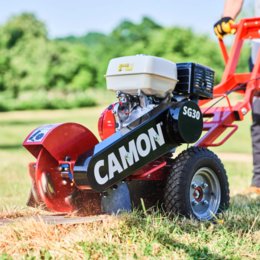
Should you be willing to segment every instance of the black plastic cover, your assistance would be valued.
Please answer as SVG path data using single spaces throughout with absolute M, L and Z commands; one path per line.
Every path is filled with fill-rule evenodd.
M 203 65 L 198 64 L 190 62 L 188 63 L 177 63 L 178 83 L 177 83 L 173 93 L 180 95 L 185 95 L 187 94 L 193 97 L 201 99 L 206 99 L 213 98 L 214 76 L 214 71 L 210 68 Z

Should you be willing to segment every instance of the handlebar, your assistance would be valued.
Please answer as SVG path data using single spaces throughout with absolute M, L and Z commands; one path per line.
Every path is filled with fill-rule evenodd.
M 237 29 L 239 25 L 240 24 L 232 24 L 230 25 L 231 29 L 236 29 L 237 31 Z
M 237 41 L 241 41 L 246 39 L 250 39 L 260 38 L 260 17 L 256 17 L 254 18 L 249 18 L 241 19 L 239 23 L 235 24 L 230 24 L 231 28 L 236 30 L 236 37 Z M 220 39 L 219 37 L 219 45 L 226 65 L 229 59 L 227 49 L 224 43 L 223 39 Z

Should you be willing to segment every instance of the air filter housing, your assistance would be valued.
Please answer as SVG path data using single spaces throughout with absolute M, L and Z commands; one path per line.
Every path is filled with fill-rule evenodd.
M 202 99 L 206 99 L 213 98 L 214 76 L 214 71 L 210 68 L 203 65 L 198 64 L 190 62 L 188 63 L 177 63 L 178 82 L 176 85 L 173 93 L 179 95 L 188 95 L 192 97 Z

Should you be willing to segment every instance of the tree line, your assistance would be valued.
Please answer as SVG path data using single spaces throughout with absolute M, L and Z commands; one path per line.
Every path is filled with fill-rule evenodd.
M 67 93 L 84 91 L 89 88 L 105 88 L 105 75 L 108 63 L 111 58 L 122 56 L 140 54 L 147 54 L 162 57 L 177 62 L 187 62 L 192 61 L 206 65 L 216 70 L 216 83 L 220 80 L 224 66 L 217 42 L 208 36 L 195 33 L 191 29 L 172 26 L 166 28 L 145 16 L 138 24 L 127 20 L 123 21 L 109 33 L 90 32 L 80 37 L 70 36 L 62 38 L 50 39 L 45 24 L 32 13 L 23 13 L 12 17 L 0 27 L 0 93 L 11 93 L 13 98 L 18 98 L 23 91 L 49 91 L 55 90 Z M 246 70 L 247 65 L 246 55 L 244 55 L 239 69 Z

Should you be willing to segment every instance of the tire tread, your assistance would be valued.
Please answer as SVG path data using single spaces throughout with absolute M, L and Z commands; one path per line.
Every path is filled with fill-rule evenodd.
M 218 156 L 211 151 L 206 148 L 200 147 L 191 147 L 184 151 L 175 158 L 169 175 L 166 183 L 164 195 L 164 201 L 166 212 L 171 215 L 176 213 L 182 215 L 189 217 L 193 215 L 190 205 L 190 201 L 188 201 L 186 196 L 184 196 L 184 190 L 190 187 L 190 183 L 188 183 L 188 178 L 190 174 L 189 167 L 197 160 L 204 157 L 210 158 L 212 160 L 218 165 L 219 169 L 218 177 L 220 182 L 221 188 L 221 200 L 219 209 L 218 213 L 225 209 L 229 206 L 229 200 L 230 200 L 228 179 L 223 165 Z

